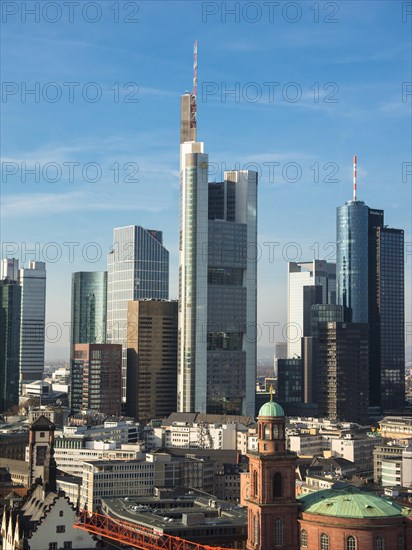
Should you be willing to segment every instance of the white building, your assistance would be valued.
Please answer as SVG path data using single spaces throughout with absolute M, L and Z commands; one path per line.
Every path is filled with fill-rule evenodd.
M 41 485 L 37 485 L 33 492 L 29 493 L 18 507 L 10 511 L 4 508 L 3 512 L 1 529 L 2 543 L 2 550 L 14 550 L 22 548 L 29 550 L 83 550 L 96 548 L 96 541 L 91 534 L 81 529 L 74 528 L 73 524 L 78 520 L 74 507 L 62 491 L 45 491 Z
M 21 323 L 20 346 L 19 367 L 20 385 L 37 380 L 41 380 L 43 375 L 44 367 L 45 335 L 46 279 L 46 271 L 44 262 L 30 261 L 28 267 L 19 269 L 19 283 L 22 289 L 21 300 Z

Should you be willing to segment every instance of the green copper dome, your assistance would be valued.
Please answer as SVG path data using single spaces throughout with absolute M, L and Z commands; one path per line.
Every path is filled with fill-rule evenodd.
M 258 417 L 264 416 L 262 417 L 284 417 L 285 415 L 283 408 L 277 403 L 271 400 L 263 405 L 260 409 Z
M 299 499 L 301 506 L 301 510 L 306 513 L 345 518 L 367 518 L 390 517 L 397 517 L 402 516 L 402 507 L 384 498 L 352 486 L 344 486 L 346 487 L 319 491 L 307 495 Z

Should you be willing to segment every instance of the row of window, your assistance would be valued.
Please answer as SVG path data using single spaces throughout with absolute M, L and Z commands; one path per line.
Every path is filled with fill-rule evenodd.
M 346 543 L 345 550 L 358 550 L 357 540 L 355 536 L 349 535 L 346 539 Z M 325 533 L 320 534 L 320 550 L 329 550 L 329 536 Z M 385 550 L 385 541 L 383 537 L 378 536 L 377 538 L 376 536 L 373 550 Z M 300 538 L 301 548 L 308 548 L 308 536 L 307 531 L 304 529 L 302 529 Z M 403 536 L 399 536 L 398 541 L 397 550 L 404 550 L 404 540 Z M 276 539 L 276 532 L 275 537 Z

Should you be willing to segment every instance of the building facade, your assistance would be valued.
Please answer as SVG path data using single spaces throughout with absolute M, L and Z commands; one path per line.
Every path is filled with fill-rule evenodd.
M 106 338 L 107 284 L 107 272 L 77 272 L 72 274 L 71 309 L 71 346 L 78 344 L 100 344 L 105 342 Z
M 83 410 L 100 412 L 109 415 L 119 415 L 121 411 L 121 379 L 122 357 L 122 348 L 120 344 L 75 344 L 72 364 L 71 407 L 73 415 Z
M 366 421 L 368 412 L 368 367 L 369 363 L 368 344 L 368 325 L 363 323 L 338 323 L 319 323 L 318 349 L 319 385 L 318 393 L 319 415 L 334 419 L 357 422 Z
M 21 288 L 15 280 L 6 279 L 0 280 L 0 302 L 1 312 L 0 335 L 0 413 L 6 411 L 13 406 L 18 405 L 19 399 L 19 358 L 20 336 L 21 302 Z
M 256 360 L 256 254 L 249 252 L 256 250 L 257 220 L 257 173 L 250 171 L 234 171 L 225 173 L 223 182 L 208 184 L 208 155 L 204 153 L 203 143 L 186 142 L 181 144 L 181 216 L 179 272 L 179 347 L 178 370 L 178 410 L 234 414 L 253 414 L 254 404 Z
M 126 413 L 140 421 L 147 421 L 157 418 L 164 418 L 176 410 L 177 396 L 177 359 L 178 337 L 178 301 L 142 300 L 138 301 L 130 301 L 128 305 L 127 374 Z
M 122 401 L 126 401 L 127 351 L 127 327 L 128 301 L 146 299 L 167 300 L 169 293 L 169 253 L 163 245 L 163 236 L 161 231 L 146 229 L 140 226 L 133 225 L 113 229 L 113 248 L 108 256 L 107 305 L 107 343 L 122 344 Z
M 44 262 L 30 261 L 28 267 L 19 269 L 19 283 L 21 287 L 21 322 L 19 360 L 19 373 L 20 385 L 37 380 L 41 380 L 43 375 L 44 367 L 45 337 L 45 318 L 46 296 L 46 270 Z

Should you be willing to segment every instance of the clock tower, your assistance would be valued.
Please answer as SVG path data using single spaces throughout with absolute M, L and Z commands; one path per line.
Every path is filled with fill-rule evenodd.
M 248 512 L 248 529 L 247 550 L 295 550 L 299 547 L 297 526 L 298 506 L 295 495 L 295 478 L 296 454 L 286 450 L 285 431 L 285 414 L 282 407 L 273 401 L 271 393 L 271 399 L 261 407 L 258 417 L 258 446 L 257 451 L 250 451 L 247 455 L 249 459 L 249 494 L 247 498 Z

